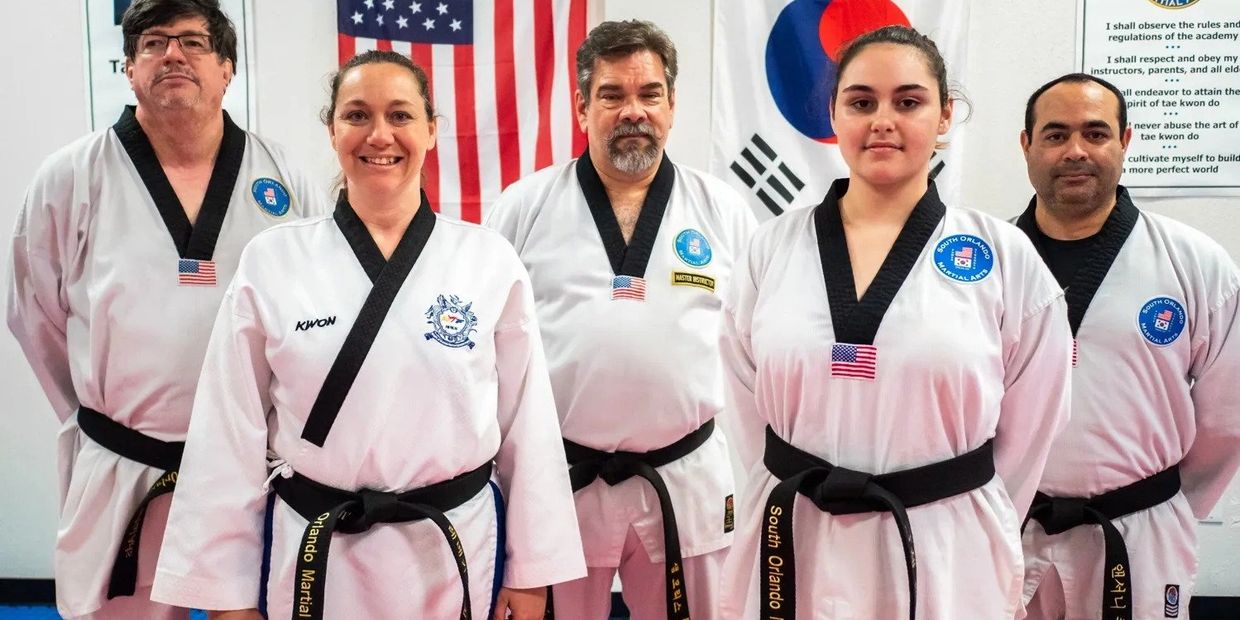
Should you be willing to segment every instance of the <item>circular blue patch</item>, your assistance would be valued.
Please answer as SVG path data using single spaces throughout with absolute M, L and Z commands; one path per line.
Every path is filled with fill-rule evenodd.
M 281 217 L 287 214 L 291 203 L 289 193 L 281 183 L 273 179 L 264 177 L 256 180 L 252 186 L 252 194 L 259 208 L 269 215 L 276 217 Z
M 712 252 L 709 242 L 701 233 L 693 229 L 685 229 L 680 232 L 675 239 L 675 249 L 678 257 L 687 265 L 699 268 L 708 264 L 712 258 Z
M 994 264 L 994 253 L 986 241 L 976 236 L 962 234 L 949 236 L 943 239 L 936 245 L 934 255 L 935 265 L 942 274 L 956 281 L 970 283 L 979 281 L 985 278 L 992 272 Z
M 1187 324 L 1187 317 L 1183 304 L 1170 297 L 1162 296 L 1153 298 L 1142 305 L 1137 317 L 1138 326 L 1144 338 L 1152 344 L 1159 346 L 1170 345 L 1180 336 Z

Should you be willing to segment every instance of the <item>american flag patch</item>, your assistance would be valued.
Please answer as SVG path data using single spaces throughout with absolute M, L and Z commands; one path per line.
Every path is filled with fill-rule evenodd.
M 874 380 L 876 374 L 877 348 L 872 345 L 861 345 L 836 343 L 832 346 L 831 359 L 831 377 L 837 377 L 870 380 Z
M 182 286 L 217 286 L 216 269 L 216 263 L 212 260 L 178 259 L 178 284 Z
M 645 301 L 646 289 L 644 278 L 625 275 L 619 276 L 614 276 L 612 280 L 612 300 L 626 299 L 641 301 Z

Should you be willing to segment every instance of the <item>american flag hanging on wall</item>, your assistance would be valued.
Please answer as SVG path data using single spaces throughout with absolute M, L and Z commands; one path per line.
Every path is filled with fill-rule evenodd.
M 567 161 L 585 149 L 585 136 L 579 131 L 572 105 L 575 86 L 575 51 L 587 33 L 589 0 L 337 0 L 339 61 L 342 65 L 356 54 L 373 49 L 391 50 L 407 55 L 427 72 L 439 121 L 437 145 L 424 164 L 425 191 L 438 212 L 477 223 L 503 189 L 521 177 L 551 164 Z

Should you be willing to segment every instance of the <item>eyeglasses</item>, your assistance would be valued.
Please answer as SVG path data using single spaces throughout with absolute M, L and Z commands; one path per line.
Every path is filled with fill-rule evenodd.
M 177 40 L 182 52 L 188 55 L 204 55 L 213 52 L 210 34 L 192 34 L 170 35 L 151 33 L 138 34 L 136 50 L 139 55 L 161 56 L 165 54 L 170 40 Z

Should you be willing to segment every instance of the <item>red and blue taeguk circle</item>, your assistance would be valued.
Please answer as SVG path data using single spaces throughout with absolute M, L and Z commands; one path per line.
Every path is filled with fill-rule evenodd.
M 783 9 L 772 27 L 766 46 L 766 71 L 769 88 L 778 108 L 787 121 L 803 134 L 819 142 L 835 143 L 835 134 L 830 124 L 828 109 L 831 89 L 837 76 L 839 52 L 844 44 L 865 33 L 889 25 L 911 25 L 904 12 L 890 0 L 794 0 Z

